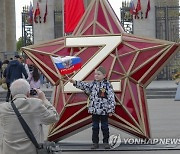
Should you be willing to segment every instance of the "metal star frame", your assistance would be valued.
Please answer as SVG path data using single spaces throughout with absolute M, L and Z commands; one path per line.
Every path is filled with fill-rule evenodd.
M 109 118 L 110 125 L 142 138 L 150 138 L 150 127 L 148 119 L 148 112 L 145 91 L 147 86 L 168 61 L 179 49 L 179 44 L 172 42 L 126 34 L 121 26 L 119 21 L 107 0 L 92 0 L 92 1 L 78 25 L 70 37 L 65 37 L 46 42 L 38 45 L 34 45 L 22 48 L 23 51 L 42 72 L 55 87 L 53 103 L 59 113 L 60 119 L 56 124 L 52 125 L 49 131 L 49 140 L 55 141 L 60 140 L 81 130 L 91 123 L 91 115 L 88 114 L 86 105 L 87 101 L 87 96 L 81 91 L 73 87 L 66 76 L 62 76 L 60 75 L 51 58 L 51 55 L 60 56 L 74 55 L 81 57 L 83 66 L 82 69 L 67 76 L 76 80 L 91 81 L 94 79 L 94 69 L 101 65 L 103 65 L 108 71 L 107 79 L 111 81 L 115 90 L 116 104 L 115 114 Z

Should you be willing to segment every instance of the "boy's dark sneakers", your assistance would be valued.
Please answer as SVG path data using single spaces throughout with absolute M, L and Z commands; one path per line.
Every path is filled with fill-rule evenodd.
M 97 143 L 93 143 L 91 147 L 91 149 L 98 149 L 99 148 L 99 144 Z
M 105 143 L 103 144 L 105 149 L 110 149 L 110 145 L 107 143 Z

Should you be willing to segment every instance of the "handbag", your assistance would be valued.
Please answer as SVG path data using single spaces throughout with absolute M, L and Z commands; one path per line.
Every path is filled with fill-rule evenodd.
M 11 105 L 15 113 L 18 118 L 18 119 L 22 126 L 25 132 L 36 148 L 37 152 L 37 154 L 53 154 L 54 152 L 58 152 L 60 150 L 58 146 L 55 145 L 55 142 L 46 141 L 43 143 L 41 143 L 39 144 L 34 136 L 34 134 L 32 132 L 30 128 L 24 119 L 21 115 L 17 108 L 16 107 L 13 101 L 12 100 Z
M 176 78 L 178 79 L 175 79 L 175 83 L 178 85 L 180 81 L 180 78 Z

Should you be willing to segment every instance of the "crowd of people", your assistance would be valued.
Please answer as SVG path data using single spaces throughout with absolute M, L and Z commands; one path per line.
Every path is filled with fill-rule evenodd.
M 38 69 L 35 65 L 27 65 L 24 60 L 23 56 L 15 55 L 14 59 L 12 58 L 9 60 L 4 60 L 3 63 L 0 59 L 0 83 L 2 87 L 3 88 L 7 90 L 6 102 L 8 102 L 10 99 L 10 90 L 9 88 L 12 81 L 22 78 L 26 79 L 30 84 L 31 89 L 39 89 L 44 83 L 46 79 L 44 76 Z M 52 85 L 51 84 L 47 82 L 46 84 L 46 88 L 48 88 Z

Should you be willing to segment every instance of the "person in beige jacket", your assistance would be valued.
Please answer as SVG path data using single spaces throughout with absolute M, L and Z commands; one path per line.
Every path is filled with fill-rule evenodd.
M 35 90 L 37 91 L 37 96 L 35 97 L 30 96 L 30 86 L 28 82 L 24 79 L 20 79 L 16 80 L 12 83 L 10 88 L 14 103 L 21 114 L 31 129 L 38 142 L 39 143 L 43 143 L 44 139 L 43 129 L 42 124 L 48 125 L 57 122 L 59 118 L 58 114 L 56 110 L 53 106 L 46 98 L 44 93 L 39 89 Z M 11 106 L 11 103 L 1 103 L 0 106 L 0 128 L 2 135 L 1 134 L 2 137 L 0 143 L 0 154 L 36 154 L 36 148 L 27 136 L 18 119 L 14 111 Z

